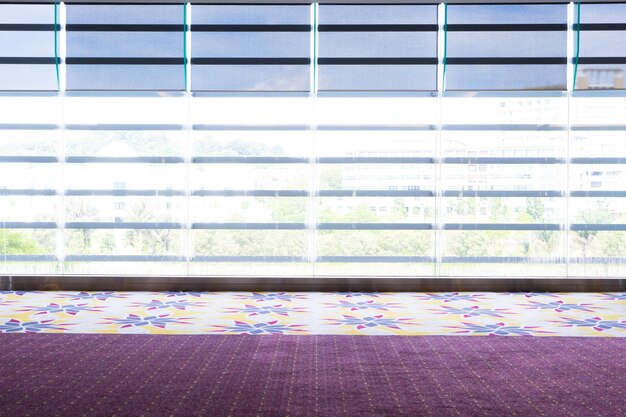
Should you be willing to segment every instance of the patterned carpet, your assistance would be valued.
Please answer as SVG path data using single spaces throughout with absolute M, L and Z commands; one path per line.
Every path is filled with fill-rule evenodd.
M 182 334 L 334 334 L 357 335 L 479 335 L 588 336 L 626 337 L 626 294 L 620 293 L 255 293 L 232 292 L 212 293 L 177 292 L 36 292 L 0 291 L 0 333 L 107 333 Z
M 620 338 L 522 337 L 428 337 L 317 335 L 279 335 L 271 337 L 204 335 L 0 334 L 0 417 L 63 417 L 67 416 L 162 417 L 286 417 L 374 417 L 395 416 L 461 417 L 558 416 L 581 417 L 622 417 L 626 411 L 626 362 L 626 343 Z

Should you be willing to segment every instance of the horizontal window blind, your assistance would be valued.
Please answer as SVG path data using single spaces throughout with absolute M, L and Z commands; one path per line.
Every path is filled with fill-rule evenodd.
M 68 4 L 67 9 L 67 59 L 67 90 L 184 90 L 184 32 L 183 5 L 88 5 Z
M 574 60 L 577 75 L 575 88 L 580 90 L 591 89 L 625 89 L 624 78 L 626 67 L 626 4 L 584 4 L 576 8 L 576 24 L 572 27 L 576 34 L 576 44 L 578 55 Z
M 17 91 L 52 91 L 57 90 L 56 64 L 59 58 L 55 56 L 55 37 L 60 27 L 55 21 L 55 9 L 54 5 L 0 4 L 0 90 Z
M 446 89 L 452 90 L 565 90 L 566 77 L 567 13 L 565 4 L 561 5 L 451 5 L 447 7 L 447 54 L 445 58 L 446 68 Z
M 311 28 L 310 21 L 310 9 L 309 5 L 289 6 L 262 6 L 209 5 L 194 7 L 192 17 L 192 91 L 309 91 L 310 39 Z
M 318 44 L 319 90 L 341 91 L 362 90 L 436 90 L 437 38 L 437 8 L 433 5 L 363 5 L 359 7 L 323 4 L 319 6 L 319 40 Z

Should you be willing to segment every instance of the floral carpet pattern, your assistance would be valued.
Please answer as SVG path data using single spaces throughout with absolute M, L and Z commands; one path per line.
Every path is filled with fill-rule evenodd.
M 121 333 L 176 334 L 267 334 L 430 335 L 567 336 L 626 337 L 626 294 L 622 293 L 342 293 L 283 293 L 200 292 L 43 292 L 0 291 L 0 333 Z

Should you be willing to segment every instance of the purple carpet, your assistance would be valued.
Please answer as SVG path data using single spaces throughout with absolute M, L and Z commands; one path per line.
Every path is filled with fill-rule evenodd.
M 618 338 L 421 336 L 311 336 L 152 335 L 51 334 L 0 334 L 0 416 L 7 416 L 258 416 L 499 416 L 626 416 L 626 339 Z

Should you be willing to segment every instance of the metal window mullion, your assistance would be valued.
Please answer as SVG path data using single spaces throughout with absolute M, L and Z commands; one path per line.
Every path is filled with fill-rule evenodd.
M 310 142 L 309 151 L 309 182 L 307 202 L 308 208 L 307 229 L 307 252 L 305 255 L 311 266 L 311 275 L 315 277 L 317 254 L 317 225 L 318 221 L 317 216 L 317 193 L 319 189 L 316 139 L 317 121 L 318 65 L 317 67 L 318 45 L 318 6 L 317 2 L 313 2 L 310 7 L 310 19 L 311 23 L 310 42 L 310 93 L 309 97 L 310 103 L 310 118 L 311 125 L 309 138 Z
M 186 19 L 185 23 L 186 27 L 185 38 L 186 38 L 185 47 L 185 55 L 187 62 L 185 63 L 186 81 L 186 92 L 188 93 L 192 91 L 191 86 L 192 79 L 191 78 L 192 74 L 191 67 L 191 56 L 192 34 L 191 30 L 192 16 L 192 11 L 193 7 L 191 3 L 185 3 L 184 7 L 186 7 Z
M 66 98 L 65 94 L 67 82 L 67 69 L 66 65 L 67 49 L 66 23 L 67 21 L 66 4 L 62 1 L 59 5 L 60 30 L 59 33 L 59 56 L 60 60 L 59 71 L 59 79 L 60 121 L 59 125 L 60 133 L 60 139 L 58 152 L 59 176 L 59 182 L 57 222 L 57 251 L 58 267 L 61 275 L 65 274 L 65 264 L 64 259 L 66 255 L 65 250 L 65 213 L 66 199 L 65 194 L 66 184 L 65 177 L 66 173 L 65 164 L 66 151 L 65 128 L 65 102 Z
M 191 229 L 192 220 L 191 197 L 192 193 L 191 188 L 192 141 L 192 131 L 191 108 L 192 103 L 191 84 L 191 42 L 192 38 L 191 29 L 193 6 L 189 3 L 183 7 L 187 7 L 186 12 L 186 21 L 185 21 L 187 32 L 185 33 L 186 39 L 185 45 L 186 49 L 185 54 L 187 61 L 185 69 L 186 73 L 186 82 L 185 100 L 186 110 L 185 141 L 185 149 L 184 153 L 185 165 L 185 211 L 184 228 L 185 268 L 187 277 L 191 275 L 191 261 L 193 258 L 193 237 Z
M 437 54 L 438 58 L 437 69 L 437 126 L 437 134 L 436 136 L 434 188 L 435 207 L 434 214 L 434 260 L 435 258 L 434 273 L 435 277 L 442 276 L 443 244 L 444 231 L 442 226 L 444 225 L 443 194 L 443 96 L 445 85 L 444 57 L 445 45 L 445 20 L 446 6 L 443 2 L 437 6 L 438 10 Z
M 574 11 L 574 3 L 570 1 L 567 5 L 567 47 L 566 51 L 567 61 L 566 67 L 567 73 L 566 85 L 567 125 L 565 151 L 565 168 L 564 195 L 563 199 L 564 209 L 564 226 L 563 235 L 565 251 L 565 277 L 570 275 L 571 252 L 570 247 L 570 223 L 571 225 L 570 212 L 571 196 L 570 177 L 571 157 L 570 150 L 572 138 L 572 97 L 575 79 L 573 58 L 574 56 L 574 36 L 573 25 L 575 20 Z
M 67 74 L 66 62 L 67 50 L 67 40 L 66 21 L 67 17 L 66 12 L 66 5 L 63 1 L 59 5 L 60 28 L 59 35 L 59 54 L 60 62 L 59 66 L 60 86 L 60 92 L 65 92 L 67 82 L 66 78 Z

